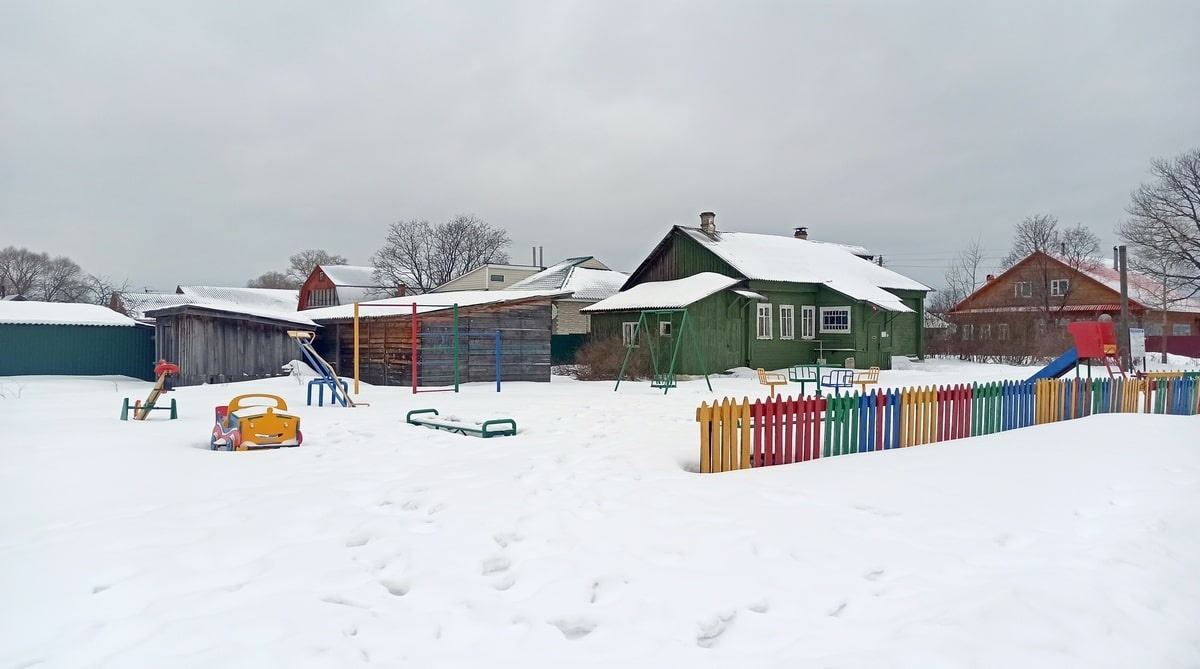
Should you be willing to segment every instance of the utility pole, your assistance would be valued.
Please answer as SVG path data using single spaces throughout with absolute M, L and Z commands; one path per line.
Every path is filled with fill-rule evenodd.
M 1132 361 L 1130 356 L 1129 323 L 1128 279 L 1127 266 L 1127 250 L 1125 245 L 1121 245 L 1117 247 L 1120 281 L 1120 313 L 1117 336 L 1118 348 L 1123 369 L 1128 370 L 1132 369 Z

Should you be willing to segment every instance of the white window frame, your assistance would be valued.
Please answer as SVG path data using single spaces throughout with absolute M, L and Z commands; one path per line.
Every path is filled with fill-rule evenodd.
M 974 333 L 974 328 L 973 324 L 963 324 L 961 327 L 961 335 L 962 340 L 967 341 L 972 340 Z
M 772 333 L 772 305 L 769 303 L 757 303 L 756 334 L 756 338 L 760 340 L 769 340 L 773 338 Z
M 639 347 L 638 343 L 634 338 L 636 334 L 638 322 L 635 321 L 631 322 L 622 322 L 622 342 L 625 347 Z
M 1017 281 L 1014 285 L 1014 293 L 1017 298 L 1032 298 L 1032 283 L 1028 281 Z
M 816 324 L 816 307 L 811 305 L 801 306 L 800 331 L 800 338 L 806 340 L 810 340 L 815 338 Z
M 819 310 L 820 314 L 819 329 L 820 333 L 843 334 L 852 333 L 851 309 L 848 305 L 840 307 L 821 307 Z M 844 313 L 845 319 L 845 323 L 844 327 L 828 327 L 826 319 L 827 315 L 831 316 L 835 316 L 840 313 Z
M 982 324 L 980 327 L 980 340 L 991 340 L 992 336 L 992 328 L 991 324 Z
M 672 322 L 668 320 L 666 321 L 659 321 L 659 336 L 664 337 L 668 337 L 672 336 Z
M 998 340 L 1005 341 L 1010 339 L 1010 326 L 1006 323 L 999 323 L 998 326 Z
M 1054 297 L 1059 297 L 1066 296 L 1070 289 L 1070 283 L 1069 279 L 1053 279 L 1050 283 L 1050 295 Z
M 781 340 L 795 340 L 795 309 L 794 305 L 779 305 L 779 323 L 780 321 L 779 334 Z
M 1192 332 L 1191 324 L 1185 323 L 1175 323 L 1171 325 L 1171 336 L 1190 336 Z

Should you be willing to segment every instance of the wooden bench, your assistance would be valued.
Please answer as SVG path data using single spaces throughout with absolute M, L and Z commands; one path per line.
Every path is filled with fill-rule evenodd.
M 776 390 L 776 386 L 785 385 L 788 383 L 787 377 L 780 373 L 772 372 L 767 372 L 762 368 L 757 368 L 757 372 L 759 383 L 768 386 L 770 390 L 769 397 L 774 397 Z
M 820 379 L 820 386 L 837 390 L 842 388 L 849 389 L 853 387 L 854 374 L 854 370 L 843 368 L 830 368 Z
M 861 387 L 861 392 L 866 393 L 866 385 L 874 385 L 878 383 L 878 378 L 880 370 L 878 366 L 871 366 L 865 371 L 855 373 L 852 383 Z
M 516 434 L 517 428 L 514 420 L 508 418 L 487 420 L 480 423 L 472 423 L 440 418 L 436 409 L 418 409 L 407 412 L 406 422 L 410 424 L 425 426 L 464 435 L 473 434 L 485 438 L 496 436 L 510 436 Z
M 815 385 L 819 395 L 820 387 L 819 367 L 814 365 L 797 365 L 789 368 L 789 381 L 801 384 L 801 394 L 806 394 L 806 384 L 811 383 Z

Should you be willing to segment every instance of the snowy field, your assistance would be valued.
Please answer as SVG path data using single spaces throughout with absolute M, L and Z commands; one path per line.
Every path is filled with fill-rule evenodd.
M 733 374 L 689 381 L 665 395 L 642 382 L 581 382 L 557 375 L 551 383 L 470 384 L 457 394 L 362 386 L 363 408 L 308 407 L 298 378 L 177 389 L 180 420 L 118 421 L 122 398 L 145 399 L 151 384 L 124 378 L 0 377 L 0 528 L 0 668 L 519 667 L 523 669 L 750 667 L 1200 667 L 1200 417 L 1106 415 L 967 440 L 755 470 L 699 476 L 696 406 L 715 397 L 767 396 L 748 369 Z M 305 441 L 299 448 L 233 453 L 208 450 L 214 406 L 253 391 L 281 394 L 301 420 Z M 1033 369 L 934 361 L 880 374 L 884 387 L 1025 378 Z M 405 411 L 429 406 L 461 419 L 515 418 L 519 435 L 485 440 L 406 425 Z

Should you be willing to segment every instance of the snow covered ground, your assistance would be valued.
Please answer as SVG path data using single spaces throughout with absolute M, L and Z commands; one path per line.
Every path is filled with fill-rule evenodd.
M 300 378 L 177 389 L 180 420 L 118 421 L 122 398 L 144 399 L 151 384 L 124 378 L 0 377 L 0 667 L 523 667 L 1200 667 L 1200 417 L 1107 415 L 967 440 L 755 470 L 699 476 L 696 406 L 715 397 L 766 396 L 749 369 L 731 374 L 686 382 L 666 395 L 642 382 L 581 382 L 557 375 L 550 384 L 471 384 L 457 394 L 362 386 L 363 408 L 306 407 Z M 214 453 L 207 448 L 214 406 L 252 391 L 281 394 L 301 418 L 305 441 L 298 449 Z M 880 374 L 883 387 L 1026 378 L 1032 369 L 931 360 Z M 405 411 L 429 407 L 462 419 L 515 418 L 519 435 L 485 440 L 406 425 Z

